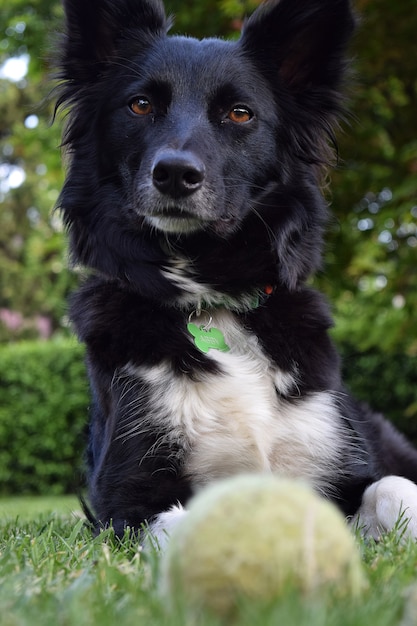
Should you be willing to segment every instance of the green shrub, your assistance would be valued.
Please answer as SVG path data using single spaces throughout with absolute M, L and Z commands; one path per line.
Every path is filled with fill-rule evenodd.
M 88 399 L 88 386 L 85 372 L 83 348 L 74 340 L 50 342 L 23 342 L 1 346 L 0 354 L 0 493 L 39 493 L 59 494 L 74 491 L 81 483 L 82 462 L 84 450 L 84 434 L 87 421 Z
M 348 387 L 357 398 L 383 414 L 388 418 L 410 439 L 417 445 L 417 357 L 401 354 L 392 354 L 374 349 L 359 353 L 352 345 L 346 343 L 339 346 L 343 359 L 343 369 L 344 379 Z

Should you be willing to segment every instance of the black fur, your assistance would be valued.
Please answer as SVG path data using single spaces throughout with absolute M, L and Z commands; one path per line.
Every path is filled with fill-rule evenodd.
M 297 394 L 292 390 L 282 400 L 294 404 L 318 391 L 332 392 L 353 442 L 341 456 L 336 479 L 330 476 L 326 495 L 335 499 L 346 514 L 355 513 L 365 487 L 385 474 L 397 473 L 417 480 L 417 455 L 383 419 L 359 407 L 342 387 L 337 355 L 327 333 L 332 321 L 323 297 L 305 286 L 306 280 L 320 265 L 327 208 L 319 189 L 321 170 L 329 161 L 334 128 L 343 111 L 342 89 L 345 72 L 345 50 L 355 24 L 348 0 L 268 0 L 249 18 L 237 43 L 166 36 L 170 23 L 159 0 L 64 0 L 67 19 L 60 63 L 61 90 L 57 106 L 70 108 L 64 140 L 69 156 L 69 170 L 59 202 L 70 234 L 72 260 L 91 269 L 92 275 L 72 299 L 71 316 L 79 338 L 85 343 L 94 404 L 91 417 L 89 456 L 90 499 L 99 525 L 112 521 L 119 534 L 127 524 L 136 528 L 177 502 L 186 503 L 193 492 L 193 478 L 187 471 L 187 443 L 179 438 L 172 442 L 163 419 L 152 425 L 147 422 L 148 385 L 138 377 L 127 384 L 121 373 L 128 363 L 145 368 L 165 363 L 190 382 L 220 371 L 215 361 L 194 346 L 186 330 L 187 318 L 199 303 L 191 285 L 205 285 L 215 307 L 228 307 L 244 329 L 256 335 L 265 354 L 283 373 L 297 370 Z M 256 308 L 247 307 L 248 300 L 269 284 L 274 290 Z M 230 118 L 230 111 L 238 105 L 249 118 L 241 124 Z M 128 422 L 137 427 L 138 435 L 126 439 L 119 435 Z M 165 233 L 154 224 L 174 220 L 176 232 Z M 132 103 L 142 98 L 143 115 L 132 112 Z

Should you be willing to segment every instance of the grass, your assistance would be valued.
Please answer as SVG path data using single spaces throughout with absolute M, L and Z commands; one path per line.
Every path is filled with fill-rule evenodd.
M 135 542 L 127 536 L 117 544 L 109 530 L 94 539 L 77 513 L 78 505 L 75 499 L 18 499 L 0 500 L 0 626 L 7 626 L 151 626 L 215 626 L 221 623 L 214 618 L 203 614 L 187 615 L 178 602 L 173 610 L 160 595 L 158 587 L 159 556 L 155 553 L 144 554 Z M 233 626 L 330 626 L 412 626 L 417 624 L 417 543 L 399 541 L 396 533 L 390 533 L 379 543 L 359 541 L 369 585 L 361 598 L 355 601 L 346 599 L 334 600 L 321 594 L 307 599 L 291 593 L 267 607 L 246 601 L 233 622 Z
M 54 496 L 48 497 L 26 496 L 16 496 L 18 497 L 0 498 L 0 520 L 18 518 L 20 521 L 25 520 L 31 520 L 39 514 L 58 513 L 64 516 L 81 513 L 79 501 L 76 496 Z

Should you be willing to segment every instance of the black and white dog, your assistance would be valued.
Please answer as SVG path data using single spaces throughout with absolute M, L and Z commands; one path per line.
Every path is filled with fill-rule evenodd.
M 147 522 L 160 542 L 185 513 L 188 498 L 205 484 L 241 472 L 271 472 L 306 480 L 320 493 L 334 501 L 347 516 L 357 516 L 371 536 L 393 526 L 402 507 L 410 515 L 409 534 L 417 535 L 417 452 L 384 418 L 363 409 L 351 398 L 341 383 L 338 356 L 327 334 L 332 321 L 324 298 L 304 284 L 320 263 L 327 208 L 320 191 L 320 172 L 330 159 L 328 144 L 342 109 L 345 50 L 355 24 L 348 0 L 266 0 L 246 22 L 239 41 L 166 36 L 170 25 L 160 0 L 64 0 L 67 21 L 60 62 L 61 90 L 57 105 L 70 109 L 64 141 L 69 153 L 69 170 L 59 203 L 69 230 L 73 260 L 90 269 L 90 276 L 72 300 L 71 315 L 77 334 L 85 342 L 93 399 L 88 456 L 89 495 L 98 527 L 112 523 L 117 534 Z

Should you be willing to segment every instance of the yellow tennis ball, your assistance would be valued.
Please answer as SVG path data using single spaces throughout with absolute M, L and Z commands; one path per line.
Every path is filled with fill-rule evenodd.
M 269 475 L 245 475 L 221 481 L 201 491 L 190 503 L 188 514 L 173 531 L 161 563 L 161 588 L 175 603 L 180 596 L 189 606 L 209 609 L 224 616 L 232 612 L 240 598 L 249 598 L 266 602 L 272 601 L 292 588 L 306 594 L 324 588 L 343 594 L 356 595 L 362 587 L 364 580 L 359 551 L 342 515 L 331 503 L 321 498 L 308 487 L 298 482 Z

